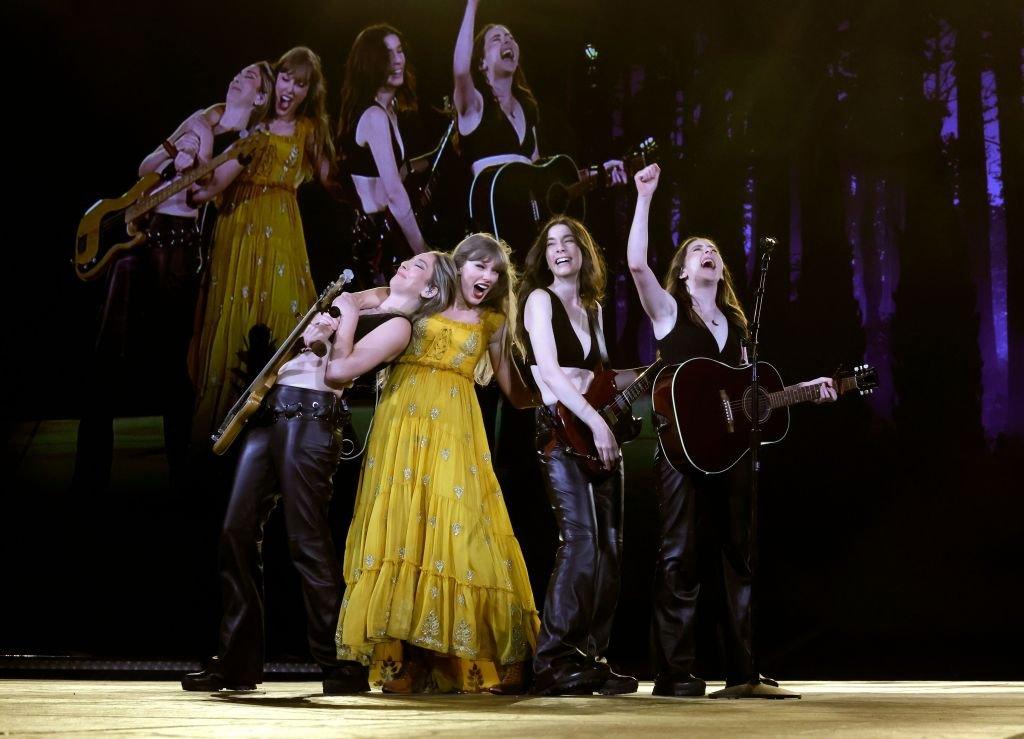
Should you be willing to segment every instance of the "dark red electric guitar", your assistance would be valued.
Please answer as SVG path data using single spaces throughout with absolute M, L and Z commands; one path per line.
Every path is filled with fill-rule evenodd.
M 596 409 L 606 422 L 620 445 L 635 439 L 641 431 L 642 421 L 632 415 L 632 403 L 650 389 L 661 365 L 660 359 L 642 371 L 632 383 L 620 391 L 616 387 L 614 369 L 597 372 L 587 391 L 583 395 L 590 405 Z M 598 454 L 589 427 L 565 406 L 557 403 L 554 420 L 555 430 L 548 448 L 559 447 L 578 460 L 592 474 L 608 473 Z

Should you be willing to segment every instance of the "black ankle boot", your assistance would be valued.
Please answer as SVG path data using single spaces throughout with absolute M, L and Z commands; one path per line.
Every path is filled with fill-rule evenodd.
M 682 677 L 672 678 L 664 678 L 658 677 L 655 681 L 652 695 L 667 697 L 700 697 L 704 695 L 706 690 L 706 685 L 705 681 L 692 675 Z
M 181 687 L 187 691 L 207 692 L 230 691 L 251 691 L 256 689 L 256 680 L 241 680 L 223 673 L 218 659 L 214 657 L 208 667 L 198 672 L 186 674 L 181 680 Z
M 324 669 L 323 690 L 324 695 L 340 695 L 361 693 L 370 691 L 370 686 L 368 681 L 369 669 L 357 662 L 344 662 L 334 667 Z

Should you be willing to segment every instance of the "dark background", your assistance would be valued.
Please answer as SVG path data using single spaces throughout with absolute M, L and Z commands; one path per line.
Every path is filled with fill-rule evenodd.
M 796 408 L 790 438 L 768 455 L 762 497 L 760 641 L 769 673 L 786 678 L 1021 678 L 1024 509 L 1018 466 L 1024 455 L 1023 251 L 1024 173 L 1021 54 L 1023 13 L 1013 2 L 574 2 L 484 2 L 478 21 L 505 21 L 518 37 L 525 69 L 542 105 L 541 152 L 568 152 L 581 163 L 608 158 L 650 134 L 659 138 L 663 174 L 652 220 L 652 257 L 660 274 L 678 237 L 701 232 L 718 240 L 745 294 L 757 237 L 773 233 L 783 242 L 771 272 L 762 351 L 790 382 L 829 373 L 839 362 L 876 364 L 884 385 L 877 395 L 820 408 Z M 200 657 L 213 651 L 219 606 L 214 549 L 230 465 L 204 467 L 201 481 L 185 494 L 169 491 L 158 463 L 89 497 L 69 496 L 63 474 L 74 425 L 45 480 L 27 467 L 45 421 L 77 418 L 101 287 L 77 282 L 70 268 L 72 237 L 82 212 L 97 199 L 127 190 L 140 160 L 190 112 L 219 100 L 238 68 L 304 43 L 323 56 L 334 114 L 346 53 L 359 27 L 383 19 L 403 29 L 420 84 L 421 114 L 409 129 L 410 149 L 426 148 L 445 124 L 433 107 L 450 88 L 451 51 L 463 6 L 453 0 L 361 3 L 310 1 L 210 4 L 185 0 L 176 4 L 16 2 L 5 7 L 11 52 L 6 73 L 7 215 L 4 281 L 7 357 L 3 370 L 6 480 L 0 506 L 3 555 L 0 652 L 128 657 Z M 645 446 L 629 467 L 625 575 L 611 658 L 645 674 L 655 523 Z M 589 220 L 613 269 L 606 312 L 611 351 L 620 366 L 650 360 L 652 344 L 622 260 L 634 195 L 631 187 L 591 197 Z M 300 598 L 277 523 L 268 534 L 269 657 L 306 658 Z M 554 525 L 534 477 L 510 472 L 502 482 L 541 604 L 554 544 Z M 346 263 L 345 210 L 310 185 L 300 195 L 314 276 L 322 286 Z M 335 536 L 342 541 L 356 470 L 339 473 Z M 447 190 L 457 212 L 462 180 L 451 162 Z M 588 71 L 581 52 L 588 40 L 600 50 L 599 67 Z M 132 398 L 140 416 L 148 411 L 143 396 Z

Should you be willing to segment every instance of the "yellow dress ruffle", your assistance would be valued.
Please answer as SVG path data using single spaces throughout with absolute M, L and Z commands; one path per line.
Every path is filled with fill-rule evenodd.
M 296 326 L 296 314 L 303 314 L 316 298 L 295 189 L 311 175 L 303 143 L 311 130 L 308 120 L 300 119 L 292 136 L 269 135 L 269 145 L 257 151 L 251 163 L 222 195 L 212 243 L 211 260 L 201 326 L 190 347 L 189 368 L 199 399 L 193 427 L 196 438 L 207 438 L 277 346 Z M 265 326 L 264 337 L 270 346 L 249 361 L 251 330 Z
M 390 371 L 378 405 L 362 467 L 353 520 L 347 538 L 344 562 L 346 585 L 337 633 L 338 657 L 373 665 L 372 677 L 384 682 L 397 675 L 402 658 L 401 642 L 450 658 L 445 669 L 435 674 L 438 689 L 477 690 L 496 682 L 502 666 L 528 660 L 535 646 L 539 622 L 525 566 L 492 465 L 473 380 L 474 368 L 504 317 L 486 312 L 479 324 L 467 324 L 436 315 L 415 322 L 412 342 Z

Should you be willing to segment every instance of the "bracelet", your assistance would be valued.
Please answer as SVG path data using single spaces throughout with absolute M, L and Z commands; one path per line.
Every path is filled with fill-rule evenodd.
M 163 148 L 169 157 L 173 159 L 178 155 L 178 149 L 170 140 L 166 139 L 161 144 Z

